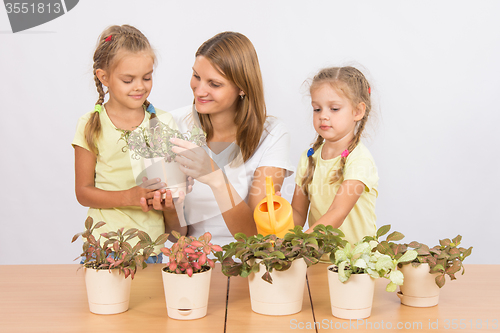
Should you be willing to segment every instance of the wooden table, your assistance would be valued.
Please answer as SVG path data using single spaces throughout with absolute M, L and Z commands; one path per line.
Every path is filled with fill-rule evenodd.
M 457 281 L 447 281 L 441 292 L 439 305 L 431 308 L 414 308 L 401 305 L 396 295 L 385 291 L 386 280 L 377 279 L 372 315 L 365 320 L 353 321 L 337 319 L 331 314 L 325 263 L 308 268 L 308 284 L 304 291 L 304 301 L 302 311 L 294 315 L 273 317 L 258 314 L 251 311 L 247 279 L 238 277 L 226 278 L 218 267 L 213 271 L 207 316 L 198 320 L 184 321 L 170 319 L 167 315 L 160 270 L 165 264 L 154 264 L 137 274 L 132 284 L 130 308 L 127 312 L 115 315 L 96 315 L 89 312 L 84 280 L 83 270 L 77 270 L 80 265 L 0 265 L 0 333 L 34 332 L 63 333 L 80 332 L 217 332 L 323 332 L 339 330 L 352 330 L 363 332 L 401 329 L 407 331 L 430 332 L 455 331 L 460 332 L 500 332 L 500 265 L 466 265 L 466 274 L 458 277 Z

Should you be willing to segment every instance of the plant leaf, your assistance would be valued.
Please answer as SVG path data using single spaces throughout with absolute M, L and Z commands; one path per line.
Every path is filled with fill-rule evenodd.
M 402 272 L 398 270 L 394 270 L 390 272 L 389 277 L 390 281 L 396 285 L 402 285 L 404 280 L 404 276 Z
M 439 288 L 442 288 L 444 286 L 445 282 L 445 275 L 443 274 L 444 275 L 440 275 L 435 278 L 435 281 Z
M 377 237 L 379 238 L 384 235 L 390 230 L 391 226 L 390 223 L 389 225 L 385 225 L 381 227 L 377 230 Z
M 394 268 L 394 265 L 392 260 L 389 256 L 385 255 L 382 255 L 377 261 L 375 265 L 375 269 L 378 271 L 385 270 L 390 270 Z
M 398 241 L 404 238 L 404 235 L 401 233 L 396 231 L 387 236 L 386 240 L 389 241 Z
M 386 288 L 386 291 L 391 292 L 392 292 L 396 291 L 397 287 L 397 285 L 391 281 L 391 283 L 390 281 Z
M 445 247 L 451 244 L 451 240 L 449 239 L 444 239 L 439 241 L 440 245 Z
M 272 284 L 272 280 L 273 282 L 270 272 L 266 271 L 262 277 L 263 280 L 271 284 Z
M 85 228 L 87 229 L 91 229 L 93 224 L 93 220 L 92 217 L 88 216 L 85 222 Z
M 418 254 L 417 251 L 413 250 L 407 250 L 397 261 L 397 263 L 411 262 L 411 261 L 415 260 Z
M 94 228 L 95 229 L 99 228 L 105 225 L 106 223 L 102 221 L 101 221 L 97 223 Z

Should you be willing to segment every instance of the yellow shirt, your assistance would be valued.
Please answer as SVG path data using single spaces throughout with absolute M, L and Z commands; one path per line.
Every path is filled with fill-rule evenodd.
M 137 185 L 134 171 L 143 168 L 141 159 L 131 158 L 131 152 L 127 149 L 124 153 L 123 149 L 126 145 L 125 141 L 120 139 L 122 131 L 116 128 L 109 118 L 103 106 L 100 117 L 102 132 L 97 144 L 99 152 L 95 168 L 95 187 L 107 191 L 114 191 L 127 190 Z M 137 228 L 148 233 L 153 241 L 165 231 L 163 216 L 162 212 L 151 210 L 145 213 L 139 206 L 131 206 L 106 209 L 89 208 L 88 215 L 93 218 L 94 224 L 100 221 L 107 222 L 104 226 L 95 231 L 96 236 L 104 232 L 115 231 L 122 227 L 126 230 L 130 228 Z M 81 147 L 90 150 L 85 140 L 84 133 L 85 126 L 93 111 L 86 114 L 79 119 L 75 136 L 72 145 Z M 175 122 L 169 113 L 156 109 L 156 113 L 159 120 L 173 128 L 178 128 Z M 147 126 L 151 115 L 146 111 L 144 119 L 139 127 Z M 159 255 L 161 246 L 155 247 L 155 253 Z M 86 219 L 82 218 L 82 226 Z
M 367 148 L 360 142 L 356 148 L 351 152 L 347 158 L 344 173 L 344 180 L 358 180 L 364 183 L 365 189 L 353 208 L 342 224 L 339 229 L 343 231 L 347 240 L 353 244 L 361 240 L 365 235 L 376 235 L 376 225 L 375 204 L 378 193 L 377 189 L 378 185 L 378 174 L 373 158 Z M 315 169 L 312 182 L 309 184 L 308 189 L 310 204 L 310 208 L 308 217 L 309 225 L 313 225 L 317 220 L 325 214 L 331 205 L 341 183 L 339 182 L 332 184 L 328 183 L 333 174 L 340 166 L 340 156 L 329 160 L 322 160 L 321 155 L 323 144 L 312 156 L 315 163 Z M 301 155 L 296 176 L 296 184 L 300 187 L 308 162 L 307 151 Z

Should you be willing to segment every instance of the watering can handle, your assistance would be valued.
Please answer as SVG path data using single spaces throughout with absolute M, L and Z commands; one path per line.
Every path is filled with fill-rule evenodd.
M 272 230 L 273 230 L 275 234 L 276 226 L 276 221 L 274 208 L 274 204 L 273 195 L 275 194 L 274 189 L 274 185 L 271 176 L 266 176 L 266 189 L 267 205 L 269 214 L 269 218 Z

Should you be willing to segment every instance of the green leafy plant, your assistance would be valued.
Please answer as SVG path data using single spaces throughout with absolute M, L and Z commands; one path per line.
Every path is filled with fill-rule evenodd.
M 303 258 L 308 267 L 319 262 L 319 258 L 327 251 L 332 250 L 336 245 L 344 242 L 341 237 L 345 235 L 339 230 L 331 227 L 319 226 L 311 233 L 304 233 L 301 226 L 295 226 L 295 228 L 290 230 L 283 238 L 279 238 L 275 235 L 270 234 L 265 236 L 260 234 L 247 237 L 244 233 L 239 233 L 234 236 L 237 241 L 223 246 L 223 252 L 215 253 L 222 264 L 222 272 L 228 276 L 238 276 L 247 277 L 253 272 L 255 273 L 259 271 L 259 265 L 265 266 L 265 272 L 262 276 L 262 280 L 272 283 L 272 278 L 271 274 L 273 270 L 282 271 L 289 269 L 293 261 L 298 259 Z
M 405 245 L 416 250 L 418 254 L 417 258 L 412 263 L 412 265 L 417 266 L 422 263 L 427 263 L 430 267 L 430 273 L 436 273 L 438 274 L 435 279 L 436 283 L 440 288 L 444 286 L 445 282 L 445 276 L 448 275 L 452 281 L 456 279 L 455 274 L 461 270 L 462 270 L 462 275 L 466 272 L 463 263 L 464 259 L 472 254 L 472 246 L 467 249 L 459 246 L 461 244 L 462 236 L 458 235 L 451 240 L 447 238 L 439 241 L 440 245 L 437 245 L 431 248 L 424 244 L 414 241 Z
M 385 240 L 380 241 L 380 238 L 388 233 L 390 229 L 391 225 L 384 225 L 377 230 L 376 236 L 366 236 L 359 242 L 355 244 L 347 243 L 344 247 L 337 250 L 334 255 L 330 257 L 331 262 L 336 265 L 340 282 L 346 282 L 349 278 L 351 274 L 368 274 L 374 278 L 385 278 L 390 281 L 386 288 L 387 291 L 394 292 L 398 285 L 402 285 L 404 278 L 403 274 L 397 270 L 399 264 L 413 261 L 417 256 L 417 252 L 413 250 L 407 250 L 406 245 L 397 244 L 393 242 L 404 238 L 403 234 L 396 231 L 388 235 Z
M 383 254 L 377 251 L 372 251 L 374 247 L 367 241 L 361 241 L 353 245 L 349 242 L 342 248 L 336 250 L 332 263 L 336 265 L 336 269 L 339 279 L 343 283 L 347 281 L 352 274 L 368 274 L 373 278 L 385 278 L 391 280 L 385 289 L 390 292 L 396 291 L 397 286 L 403 284 L 403 274 L 397 270 L 398 263 L 408 262 L 414 260 L 417 255 L 416 251 L 408 251 L 397 259 L 392 259 L 389 255 Z
M 127 130 L 123 130 L 120 140 L 124 140 L 127 144 L 123 149 L 123 151 L 130 149 L 133 158 L 140 159 L 141 157 L 146 158 L 164 157 L 166 161 L 170 161 L 175 158 L 176 154 L 172 150 L 173 145 L 170 141 L 171 138 L 178 138 L 192 142 L 199 146 L 205 145 L 206 141 L 205 134 L 200 128 L 196 127 L 184 134 L 177 130 L 170 127 L 166 124 L 154 118 L 150 121 L 151 125 L 147 127 L 141 127 L 137 130 L 131 131 Z
M 154 255 L 154 247 L 167 242 L 168 234 L 161 235 L 153 242 L 147 233 L 134 228 L 125 231 L 121 228 L 114 232 L 101 233 L 97 239 L 93 234 L 94 230 L 100 228 L 107 223 L 101 221 L 94 225 L 92 217 L 88 217 L 85 223 L 85 231 L 78 233 L 73 237 L 72 242 L 75 242 L 80 236 L 84 239 L 82 255 L 74 260 L 84 258 L 83 266 L 89 268 L 101 270 L 108 269 L 117 269 L 127 277 L 129 276 L 133 279 L 138 267 L 147 268 L 146 260 L 152 255 Z M 139 240 L 133 247 L 130 242 L 138 236 Z
M 211 267 L 215 267 L 215 261 L 208 257 L 211 253 L 214 254 L 219 251 L 223 251 L 221 247 L 217 245 L 213 245 L 210 241 L 212 237 L 208 231 L 197 239 L 192 236 L 181 236 L 179 232 L 173 231 L 172 235 L 177 238 L 177 242 L 173 244 L 170 248 L 165 247 L 160 250 L 168 257 L 169 261 L 168 265 L 164 269 L 165 271 L 178 274 L 186 274 L 191 277 L 195 273 L 201 272 L 207 270 Z

